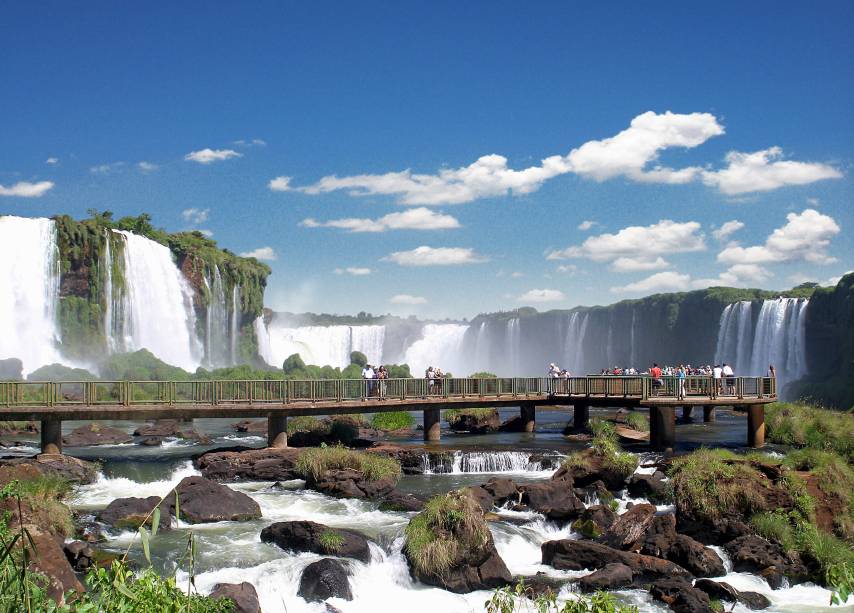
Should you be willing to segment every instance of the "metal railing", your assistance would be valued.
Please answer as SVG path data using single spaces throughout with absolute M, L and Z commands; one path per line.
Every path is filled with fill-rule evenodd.
M 473 378 L 364 380 L 358 379 L 318 380 L 246 380 L 174 381 L 0 382 L 0 407 L 110 406 L 183 405 L 249 405 L 361 401 L 456 398 L 489 398 L 494 399 L 563 396 L 630 398 L 643 401 L 658 398 L 707 398 L 711 400 L 776 397 L 776 379 L 768 377 L 738 377 L 719 379 L 702 376 L 652 378 L 648 376 L 594 376 L 566 378 L 522 377 L 512 378 Z

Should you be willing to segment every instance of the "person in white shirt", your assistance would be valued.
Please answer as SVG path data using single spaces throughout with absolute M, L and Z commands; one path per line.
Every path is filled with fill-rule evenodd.
M 374 385 L 373 380 L 375 377 L 375 372 L 370 364 L 366 364 L 362 371 L 362 377 L 365 381 L 365 385 L 366 395 L 369 397 L 373 395 L 373 387 Z
M 721 394 L 721 383 L 722 369 L 720 365 L 716 364 L 713 369 L 713 375 L 716 394 Z
M 733 369 L 727 364 L 723 364 L 722 375 L 726 380 L 728 392 L 731 396 L 734 392 L 735 380 L 734 373 Z

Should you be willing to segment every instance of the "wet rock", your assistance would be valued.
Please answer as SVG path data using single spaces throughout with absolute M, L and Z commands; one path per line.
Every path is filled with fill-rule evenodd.
M 644 538 L 649 527 L 652 523 L 656 512 L 656 507 L 650 504 L 637 504 L 617 518 L 602 536 L 602 542 L 611 547 L 627 550 L 636 550 L 640 548 L 640 543 Z
M 449 423 L 449 427 L 456 432 L 467 432 L 471 434 L 480 434 L 497 431 L 501 424 L 497 410 L 479 411 L 476 413 L 468 413 L 464 412 L 459 414 Z
M 545 483 L 538 483 L 521 486 L 522 496 L 522 501 L 531 509 L 544 514 L 547 518 L 557 520 L 568 520 L 576 518 L 584 511 L 585 507 L 574 492 L 569 481 L 550 481 Z
M 464 488 L 475 500 L 483 511 L 485 513 L 492 510 L 494 506 L 494 500 L 491 494 L 486 489 L 481 486 L 473 486 L 471 487 Z
M 505 432 L 520 433 L 525 431 L 525 423 L 519 415 L 511 417 L 499 425 L 498 430 L 501 432 Z
M 760 610 L 771 606 L 771 601 L 761 594 L 754 592 L 746 591 L 742 592 L 736 589 L 729 584 L 724 582 L 718 582 L 708 579 L 699 579 L 694 583 L 694 587 L 703 591 L 712 599 L 729 602 L 738 602 L 746 606 L 752 610 Z
M 92 483 L 97 479 L 98 473 L 97 466 L 93 463 L 62 454 L 40 454 L 34 457 L 22 458 L 13 458 L 0 460 L 0 485 L 15 479 L 20 480 L 29 479 L 40 476 L 50 476 L 57 477 L 76 485 Z
M 133 434 L 138 437 L 176 438 L 195 441 L 200 444 L 208 444 L 211 442 L 210 438 L 196 430 L 188 424 L 177 420 L 168 419 L 166 420 L 158 420 L 151 424 L 147 424 L 136 429 Z
M 667 496 L 667 484 L 665 480 L 666 476 L 662 471 L 657 471 L 651 475 L 635 473 L 629 479 L 626 488 L 630 496 L 634 498 L 646 498 L 650 500 L 657 501 L 664 500 Z
M 529 463 L 538 463 L 542 470 L 550 470 L 557 469 L 561 462 L 561 457 L 551 454 L 535 453 L 529 457 Z
M 516 502 L 519 500 L 519 495 L 518 486 L 512 480 L 505 478 L 498 478 L 494 477 L 481 486 L 484 490 L 492 496 L 495 505 L 500 506 L 509 501 Z
M 781 546 L 756 535 L 746 535 L 737 538 L 725 544 L 724 548 L 729 555 L 733 564 L 733 570 L 737 572 L 747 572 L 758 574 L 767 580 L 769 584 L 774 590 L 782 586 L 784 577 L 795 583 L 808 579 L 808 572 L 799 558 L 788 556 Z
M 578 582 L 580 589 L 585 592 L 592 592 L 600 590 L 613 590 L 630 585 L 633 580 L 633 573 L 630 567 L 621 563 L 609 563 L 602 568 L 592 573 L 581 578 Z
M 673 563 L 656 557 L 618 550 L 596 542 L 567 539 L 544 542 L 541 547 L 543 563 L 550 565 L 560 570 L 574 570 L 599 569 L 611 563 L 622 563 L 632 569 L 634 580 L 643 582 L 663 577 L 679 576 L 690 578 L 688 571 Z
M 585 509 L 576 520 L 572 523 L 572 529 L 587 538 L 594 539 L 598 538 L 613 524 L 617 517 L 616 513 L 609 508 L 603 505 L 594 505 Z
M 586 504 L 599 504 L 611 507 L 615 499 L 613 493 L 606 488 L 605 484 L 600 480 L 598 480 L 582 488 L 573 488 L 576 495 Z
M 336 469 L 324 471 L 317 480 L 310 477 L 306 479 L 306 487 L 323 493 L 330 496 L 342 498 L 365 498 L 372 499 L 384 497 L 392 491 L 397 483 L 397 476 L 389 476 L 376 480 L 368 480 L 360 470 L 349 469 Z
M 666 559 L 683 567 L 696 576 L 701 577 L 721 576 L 725 574 L 725 566 L 717 553 L 690 537 L 676 532 L 676 520 L 673 513 L 655 517 L 646 534 L 640 552 L 647 555 L 652 555 Z
M 195 460 L 195 464 L 205 478 L 220 482 L 243 481 L 286 481 L 299 478 L 294 468 L 295 463 L 301 452 L 299 449 L 290 448 L 262 449 L 221 450 L 208 452 L 200 456 Z
M 650 595 L 655 599 L 665 603 L 676 613 L 712 613 L 710 599 L 706 593 L 693 587 L 689 579 L 682 578 L 672 578 L 668 579 L 661 579 L 652 584 L 649 589 Z
M 86 572 L 91 568 L 96 566 L 107 567 L 118 557 L 114 554 L 104 552 L 94 548 L 88 543 L 80 541 L 73 541 L 64 545 L 63 550 L 68 561 L 76 572 Z
M 213 599 L 218 599 L 225 598 L 230 600 L 235 604 L 231 613 L 261 613 L 261 610 L 256 589 L 251 583 L 245 582 L 237 584 L 220 583 L 214 586 L 213 590 L 209 596 Z
M 243 521 L 261 518 L 261 507 L 249 496 L 203 477 L 193 476 L 184 478 L 164 499 L 164 506 L 168 505 L 168 512 L 174 516 L 176 510 L 175 502 L 176 493 L 178 497 L 180 520 L 191 523 L 208 523 L 222 521 Z
M 118 529 L 130 529 L 135 530 L 145 522 L 147 526 L 151 527 L 151 515 L 154 508 L 162 501 L 157 495 L 145 498 L 132 497 L 115 499 L 104 509 L 97 514 L 97 520 Z M 170 530 L 170 517 L 167 509 L 162 507 L 158 529 L 163 530 Z
M 268 424 L 266 420 L 245 420 L 232 424 L 232 428 L 237 432 L 248 433 L 262 434 L 266 435 L 268 430 Z
M 139 445 L 151 447 L 156 446 L 162 446 L 162 438 L 154 436 L 148 436 L 138 441 Z
M 262 542 L 275 544 L 285 551 L 307 551 L 323 555 L 332 555 L 352 558 L 366 563 L 370 562 L 370 552 L 367 539 L 357 532 L 344 529 L 331 528 L 315 522 L 307 521 L 292 521 L 288 522 L 277 522 L 263 529 L 260 537 Z
M 394 490 L 383 497 L 380 502 L 379 510 L 389 512 L 389 511 L 408 512 L 421 511 L 424 507 L 424 501 L 410 494 L 405 494 Z
M 339 560 L 324 558 L 307 566 L 302 573 L 297 594 L 309 602 L 320 602 L 332 597 L 340 598 L 346 600 L 352 600 L 352 594 L 349 581 L 349 565 Z
M 63 437 L 62 442 L 64 446 L 71 447 L 78 447 L 104 445 L 113 445 L 133 442 L 133 438 L 125 431 L 96 423 L 90 423 L 76 428 L 67 435 Z

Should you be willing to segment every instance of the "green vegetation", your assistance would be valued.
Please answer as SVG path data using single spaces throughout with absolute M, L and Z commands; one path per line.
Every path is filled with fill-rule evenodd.
M 377 413 L 372 416 L 370 423 L 372 427 L 378 430 L 389 431 L 394 431 L 413 428 L 415 425 L 415 419 L 408 411 L 396 411 L 392 412 Z
M 50 381 L 54 382 L 71 381 L 92 381 L 97 380 L 96 376 L 87 370 L 82 368 L 73 368 L 57 363 L 43 366 L 30 373 L 27 377 L 27 381 Z
M 297 432 L 317 432 L 328 433 L 328 424 L 312 416 L 296 416 L 288 419 L 287 426 L 287 431 L 289 435 Z
M 39 525 L 51 527 L 59 535 L 66 537 L 74 535 L 74 525 L 71 511 L 63 502 L 71 492 L 71 485 L 64 479 L 57 476 L 43 475 L 17 482 L 16 489 L 11 490 L 30 506 L 32 516 L 36 518 Z
M 374 481 L 390 477 L 398 479 L 401 473 L 401 468 L 398 461 L 383 455 L 361 452 L 348 449 L 341 446 L 325 446 L 318 448 L 310 448 L 303 451 L 297 460 L 295 467 L 297 473 L 307 479 L 318 480 L 327 470 L 340 469 L 353 469 L 361 472 L 367 480 Z
M 497 410 L 493 408 L 467 408 L 465 409 L 448 409 L 443 412 L 443 417 L 448 424 L 453 424 L 465 416 L 471 417 L 480 420 L 485 420 L 498 415 Z
M 574 531 L 589 539 L 595 539 L 602 535 L 602 531 L 596 523 L 589 519 L 586 520 L 578 519 L 572 523 L 571 528 Z
M 484 603 L 485 613 L 637 613 L 637 606 L 621 604 L 614 595 L 603 591 L 598 591 L 590 595 L 573 594 L 572 598 L 563 603 L 559 603 L 556 594 L 550 590 L 543 594 L 525 585 L 523 578 L 516 585 L 496 589 L 490 599 Z
M 357 351 L 353 351 L 350 355 L 350 363 L 359 367 L 363 368 L 367 365 L 368 361 L 367 357 L 364 353 Z
M 774 403 L 767 407 L 765 413 L 767 440 L 774 443 L 836 452 L 850 463 L 854 463 L 854 413 L 830 410 L 802 403 Z
M 489 531 L 479 505 L 469 493 L 463 490 L 456 490 L 434 497 L 427 502 L 423 511 L 411 520 L 405 531 L 405 550 L 410 563 L 419 571 L 427 575 L 441 575 L 454 565 L 462 548 L 478 548 L 486 544 L 489 537 Z
M 344 542 L 344 539 L 342 535 L 332 530 L 323 531 L 318 538 L 319 543 L 326 553 L 331 554 L 335 554 L 339 552 Z
M 590 422 L 590 427 L 593 433 L 593 438 L 591 444 L 594 455 L 601 459 L 603 467 L 613 471 L 627 479 L 638 467 L 638 458 L 633 454 L 623 451 L 618 441 L 614 424 L 608 421 L 593 418 Z M 590 455 L 583 452 L 569 454 L 564 461 L 564 466 L 568 468 L 581 467 L 591 460 Z
M 35 422 L 21 421 L 0 421 L 0 433 L 27 431 L 35 426 Z
M 626 414 L 625 421 L 626 426 L 632 429 L 643 432 L 648 432 L 650 429 L 649 421 L 647 417 L 640 413 L 634 412 L 633 411 Z
M 469 375 L 469 378 L 495 379 L 497 376 L 496 374 L 484 371 L 476 372 Z

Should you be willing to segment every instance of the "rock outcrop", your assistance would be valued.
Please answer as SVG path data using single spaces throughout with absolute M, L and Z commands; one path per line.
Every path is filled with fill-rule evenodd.
M 391 493 L 397 483 L 397 476 L 390 476 L 375 480 L 368 480 L 363 473 L 358 470 L 347 468 L 349 469 L 335 469 L 325 471 L 316 479 L 310 477 L 306 479 L 306 487 L 318 491 L 330 496 L 344 498 L 365 498 L 370 499 L 381 498 Z
M 323 555 L 332 555 L 351 558 L 366 563 L 370 562 L 371 556 L 367 539 L 357 532 L 344 529 L 332 528 L 312 521 L 290 521 L 275 523 L 263 529 L 260 536 L 262 542 L 273 543 L 284 550 L 299 552 L 307 551 Z
M 322 602 L 328 598 L 335 597 L 347 600 L 352 600 L 352 594 L 349 579 L 349 565 L 343 561 L 329 558 L 325 558 L 310 564 L 303 571 L 300 580 L 297 594 L 308 602 Z
M 619 563 L 628 566 L 632 571 L 634 581 L 643 582 L 669 577 L 684 577 L 690 579 L 690 572 L 671 562 L 656 557 L 614 549 L 603 544 L 589 541 L 563 539 L 544 543 L 541 547 L 542 562 L 560 570 L 569 570 L 576 571 L 588 569 L 600 569 L 611 563 Z
M 756 592 L 744 591 L 740 591 L 725 582 L 718 582 L 708 579 L 699 579 L 694 583 L 694 587 L 703 591 L 708 595 L 710 599 L 728 602 L 737 602 L 742 604 L 753 610 L 761 610 L 770 606 L 772 602 L 763 595 Z
M 162 501 L 157 495 L 145 498 L 121 498 L 113 500 L 108 506 L 97 514 L 97 520 L 118 529 L 128 529 L 135 530 L 145 522 L 146 526 L 151 527 L 152 519 L 151 515 L 154 508 Z M 157 529 L 166 530 L 170 528 L 170 516 L 168 510 L 164 508 L 161 512 Z
M 224 583 L 215 585 L 209 596 L 213 599 L 220 599 L 225 598 L 232 601 L 234 605 L 231 613 L 261 613 L 261 610 L 256 589 L 251 583 L 245 582 L 237 584 L 228 584 Z
M 164 504 L 170 514 L 175 515 L 176 509 L 175 498 L 177 493 L 180 519 L 190 523 L 208 523 L 222 521 L 243 521 L 261 518 L 261 507 L 249 496 L 203 477 L 191 476 L 183 479 L 174 490 L 165 496 Z
M 520 487 L 522 494 L 522 502 L 531 509 L 541 513 L 549 519 L 558 520 L 570 520 L 576 518 L 584 511 L 585 507 L 573 490 L 571 481 L 563 479 L 525 485 Z
M 245 449 L 212 451 L 201 455 L 195 460 L 195 464 L 205 478 L 221 482 L 246 481 L 286 481 L 300 478 L 294 468 L 295 463 L 301 452 L 299 449 L 289 448 Z
M 62 438 L 63 445 L 69 447 L 78 447 L 104 445 L 112 445 L 129 443 L 133 441 L 133 437 L 123 430 L 95 423 L 90 423 L 78 427 Z
M 799 558 L 787 555 L 781 546 L 756 535 L 744 535 L 725 544 L 724 548 L 730 556 L 734 571 L 755 573 L 764 578 L 772 588 L 777 589 L 782 586 L 784 578 L 788 578 L 791 582 L 796 583 L 806 580 L 810 574 Z

